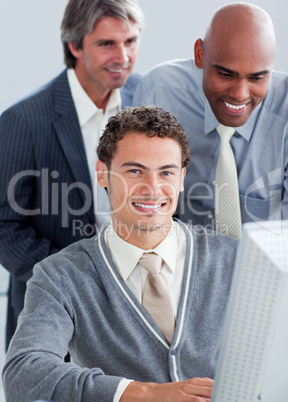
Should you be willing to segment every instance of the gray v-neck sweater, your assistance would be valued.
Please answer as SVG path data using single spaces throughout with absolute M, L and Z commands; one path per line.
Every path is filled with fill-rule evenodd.
M 99 236 L 73 244 L 60 252 L 47 258 L 35 266 L 33 276 L 28 283 L 24 310 L 19 319 L 18 328 L 9 349 L 3 376 L 3 384 L 8 402 L 48 399 L 61 402 L 86 401 L 112 401 L 120 380 L 126 378 L 142 381 L 162 382 L 179 381 L 192 377 L 214 377 L 216 360 L 221 342 L 223 323 L 231 282 L 237 244 L 235 240 L 183 224 L 187 240 L 187 249 L 182 288 L 173 340 L 169 346 L 163 334 L 125 284 L 113 264 L 104 239 L 104 230 Z M 68 350 L 76 364 L 62 362 Z

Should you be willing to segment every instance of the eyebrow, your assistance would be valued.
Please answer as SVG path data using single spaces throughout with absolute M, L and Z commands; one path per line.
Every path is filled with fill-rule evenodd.
M 216 64 L 214 64 L 213 67 L 235 76 L 239 75 L 239 73 L 238 72 L 227 68 Z M 254 73 L 249 74 L 250 77 L 255 77 L 268 74 L 271 72 L 268 70 L 262 70 L 262 71 Z
M 99 39 L 98 39 L 96 43 L 99 45 L 103 44 L 104 43 L 109 43 L 113 44 L 117 42 L 117 40 L 109 38 L 101 38 Z M 139 38 L 139 34 L 135 34 L 130 36 L 124 41 L 126 42 L 132 40 L 138 40 Z
M 140 168 L 144 170 L 149 170 L 145 165 L 139 164 L 141 163 L 130 161 L 132 162 L 126 162 L 121 165 L 121 167 L 136 167 Z M 173 169 L 180 169 L 180 167 L 176 164 L 169 164 L 158 167 L 158 170 Z
M 134 40 L 139 39 L 140 36 L 138 32 L 137 34 L 133 34 L 135 35 L 129 36 L 126 40 L 126 41 L 129 40 Z

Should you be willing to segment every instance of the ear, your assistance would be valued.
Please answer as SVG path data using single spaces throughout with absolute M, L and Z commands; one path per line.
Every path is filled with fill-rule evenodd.
M 76 42 L 68 42 L 67 44 L 68 46 L 70 51 L 75 58 L 78 59 L 82 57 L 82 49 L 77 48 L 76 46 Z
M 184 181 L 186 173 L 186 167 L 182 169 L 182 173 L 181 184 L 180 192 L 183 192 L 184 190 Z
M 197 68 L 202 69 L 203 67 L 203 42 L 200 38 L 196 40 L 194 47 L 194 58 L 195 64 Z
M 98 183 L 100 187 L 107 188 L 108 186 L 108 169 L 106 165 L 106 164 L 99 160 L 96 163 L 96 167 L 97 177 Z

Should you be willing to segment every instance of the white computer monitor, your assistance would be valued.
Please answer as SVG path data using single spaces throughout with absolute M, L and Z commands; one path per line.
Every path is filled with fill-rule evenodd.
M 223 341 L 218 359 L 212 397 L 212 402 L 288 402 L 288 221 L 274 221 L 263 223 L 250 223 L 243 225 L 243 235 L 239 245 L 226 317 L 223 336 Z

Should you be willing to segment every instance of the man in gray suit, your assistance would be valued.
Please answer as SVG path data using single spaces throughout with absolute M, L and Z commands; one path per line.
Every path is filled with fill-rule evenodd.
M 32 275 L 32 269 L 35 263 L 83 237 L 91 237 L 98 228 L 109 220 L 109 212 L 103 213 L 103 207 L 108 201 L 105 191 L 92 193 L 96 156 L 96 149 L 101 132 L 110 117 L 126 106 L 131 104 L 133 94 L 140 77 L 136 74 L 132 74 L 138 52 L 140 31 L 143 26 L 144 16 L 136 0 L 70 0 L 66 8 L 61 28 L 62 39 L 67 69 L 37 93 L 7 110 L 0 118 L 0 262 L 11 274 L 8 296 L 8 312 L 6 338 L 7 348 L 16 327 L 18 316 L 23 307 L 26 282 Z

